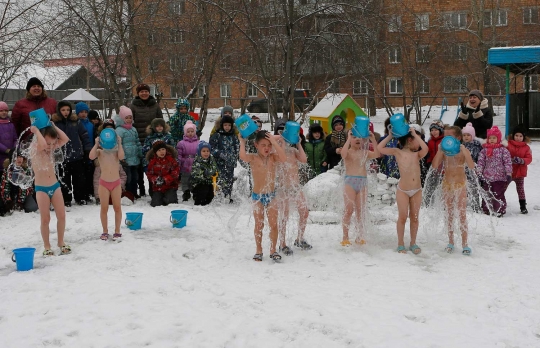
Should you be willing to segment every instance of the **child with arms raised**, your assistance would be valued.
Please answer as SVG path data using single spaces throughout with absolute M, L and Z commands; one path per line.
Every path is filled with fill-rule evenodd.
M 378 144 L 378 148 L 381 154 L 394 156 L 397 162 L 400 174 L 400 179 L 397 187 L 396 198 L 398 209 L 398 219 L 396 225 L 398 237 L 398 246 L 397 250 L 400 254 L 408 252 L 404 246 L 404 236 L 405 224 L 408 216 L 410 220 L 410 245 L 409 250 L 418 255 L 422 251 L 416 244 L 416 239 L 419 223 L 419 213 L 422 200 L 421 172 L 420 161 L 428 152 L 427 144 L 423 141 L 412 126 L 408 135 L 398 139 L 402 149 L 385 147 L 391 139 L 391 134 Z
M 451 254 L 454 250 L 454 226 L 456 215 L 459 215 L 458 219 L 462 239 L 463 255 L 470 255 L 472 251 L 468 244 L 468 227 L 466 214 L 467 204 L 467 180 L 465 170 L 466 165 L 470 170 L 474 170 L 475 164 L 469 151 L 464 145 L 460 145 L 460 152 L 453 156 L 447 156 L 440 148 L 440 143 L 439 148 L 432 162 L 432 167 L 437 168 L 443 163 L 442 180 L 442 186 L 443 202 L 446 214 L 445 215 L 448 230 L 449 242 L 445 250 Z M 459 141 L 463 140 L 461 130 L 458 126 L 451 126 L 444 133 L 455 138 Z
M 43 253 L 44 256 L 51 256 L 55 254 L 51 249 L 49 238 L 50 232 L 49 228 L 50 218 L 50 206 L 52 203 L 57 219 L 57 233 L 58 239 L 57 244 L 60 249 L 60 254 L 69 254 L 71 250 L 70 246 L 64 243 L 65 222 L 65 210 L 63 197 L 58 180 L 57 180 L 53 155 L 54 150 L 65 145 L 69 140 L 66 134 L 60 129 L 52 125 L 39 130 L 33 125 L 30 130 L 34 135 L 36 140 L 32 142 L 32 147 L 36 147 L 31 152 L 31 162 L 35 177 L 35 185 L 36 197 L 41 219 L 41 233 L 45 249 Z
M 250 164 L 252 170 L 253 182 L 253 191 L 252 196 L 255 225 L 254 231 L 256 246 L 256 253 L 253 258 L 256 261 L 262 261 L 263 256 L 262 247 L 262 233 L 264 226 L 264 213 L 266 212 L 270 228 L 270 237 L 271 241 L 270 252 L 270 257 L 275 261 L 281 260 L 281 256 L 276 251 L 276 247 L 278 236 L 278 206 L 275 197 L 275 188 L 276 162 L 286 162 L 286 156 L 283 150 L 269 133 L 261 130 L 257 134 L 255 141 L 255 146 L 257 150 L 257 154 L 247 154 L 245 149 L 246 141 L 238 134 L 240 145 L 240 159 Z M 272 148 L 277 152 L 271 154 Z
M 350 246 L 349 235 L 349 228 L 353 212 L 355 213 L 357 228 L 360 229 L 355 241 L 358 244 L 365 244 L 364 233 L 364 227 L 361 220 L 364 216 L 367 202 L 367 182 L 366 161 L 369 159 L 379 158 L 380 154 L 374 134 L 371 131 L 369 138 L 374 147 L 373 151 L 368 151 L 368 145 L 364 139 L 353 136 L 352 131 L 349 130 L 347 140 L 341 152 L 341 156 L 345 164 L 344 191 L 344 196 L 345 208 L 343 218 L 343 239 L 341 243 L 342 246 Z
M 99 186 L 98 190 L 101 208 L 100 212 L 100 216 L 103 232 L 100 238 L 102 240 L 107 241 L 109 237 L 108 228 L 108 220 L 109 196 L 113 204 L 113 209 L 115 213 L 115 231 L 113 235 L 113 241 L 121 238 L 120 227 L 122 217 L 121 204 L 121 192 L 122 194 L 121 182 L 119 173 L 120 161 L 124 159 L 124 152 L 120 138 L 117 134 L 117 142 L 115 147 L 109 151 L 100 147 L 100 137 L 96 138 L 94 146 L 90 152 L 89 158 L 92 160 L 98 158 L 101 170 L 101 175 L 99 181 Z

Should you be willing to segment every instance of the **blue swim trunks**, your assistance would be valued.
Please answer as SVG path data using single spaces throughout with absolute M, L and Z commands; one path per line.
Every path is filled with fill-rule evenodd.
M 272 201 L 276 194 L 275 191 L 270 193 L 266 193 L 260 194 L 252 193 L 252 200 L 255 202 L 259 202 L 265 207 L 267 207 L 271 201 Z
M 40 186 L 36 185 L 35 188 L 36 193 L 38 192 L 42 192 L 46 193 L 49 197 L 51 200 L 55 192 L 60 186 L 59 182 L 56 182 L 56 183 L 50 186 Z
M 367 177 L 363 176 L 347 176 L 347 174 L 344 178 L 344 184 L 348 185 L 354 189 L 356 193 L 358 193 L 364 189 L 367 185 Z

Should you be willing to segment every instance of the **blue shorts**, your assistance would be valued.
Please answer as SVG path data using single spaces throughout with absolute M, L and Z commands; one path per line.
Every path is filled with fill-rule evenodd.
M 56 183 L 50 186 L 40 186 L 36 185 L 35 188 L 36 193 L 38 192 L 42 192 L 46 193 L 49 197 L 51 200 L 55 192 L 60 186 L 59 182 L 56 182 Z
M 267 207 L 271 201 L 272 201 L 276 194 L 275 191 L 274 192 L 261 194 L 252 193 L 252 200 L 255 202 L 259 202 L 265 207 Z

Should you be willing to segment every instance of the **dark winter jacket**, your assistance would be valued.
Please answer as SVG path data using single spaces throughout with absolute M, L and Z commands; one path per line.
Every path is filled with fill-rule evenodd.
M 178 160 L 180 167 L 182 173 L 190 173 L 192 169 L 192 165 L 197 154 L 198 144 L 199 146 L 199 141 L 197 137 L 188 137 L 184 134 L 183 140 L 178 142 L 177 147 L 178 156 Z
M 170 127 L 166 124 L 165 128 L 164 128 L 163 132 L 159 133 L 155 132 L 150 125 L 146 128 L 146 132 L 147 136 L 144 140 L 142 148 L 143 160 L 144 165 L 147 165 L 148 163 L 146 159 L 146 156 L 151 149 L 154 142 L 159 140 L 165 142 L 166 144 L 174 147 L 176 144 L 170 133 L 169 134 Z
M 190 179 L 190 183 L 192 187 L 202 184 L 208 185 L 213 183 L 212 178 L 218 172 L 218 168 L 214 158 L 211 154 L 208 159 L 204 159 L 200 156 L 196 156 L 196 157 L 193 163 L 192 168 Z
M 171 146 L 167 145 L 167 153 L 164 158 L 160 158 L 155 154 L 153 149 L 150 150 L 147 155 L 148 165 L 147 177 L 152 184 L 152 190 L 160 192 L 165 192 L 171 189 L 178 189 L 180 169 L 177 160 L 177 151 Z M 161 179 L 162 179 L 164 184 L 158 185 Z
M 325 150 L 327 155 L 328 168 L 330 169 L 336 166 L 340 163 L 341 159 L 341 155 L 336 152 L 337 149 L 343 146 L 346 140 L 346 132 L 342 131 L 343 132 L 336 132 L 336 134 L 343 133 L 345 134 L 345 140 L 338 144 L 335 137 L 333 139 L 332 134 L 333 132 L 326 137 L 324 145 Z
M 218 166 L 218 168 L 226 168 L 224 167 L 232 168 L 236 167 L 239 156 L 239 141 L 233 130 L 226 132 L 222 128 L 210 137 L 211 153 L 215 159 Z
M 14 149 L 18 138 L 14 124 L 10 122 L 6 123 L 0 123 L 0 163 L 5 162 L 3 161 L 9 157 L 6 151 Z M 9 121 L 9 117 L 4 120 Z
M 177 109 L 174 115 L 170 117 L 169 121 L 167 122 L 169 125 L 171 130 L 171 134 L 174 140 L 175 145 L 176 144 L 183 139 L 184 131 L 184 127 L 188 120 L 191 120 L 194 124 L 195 122 L 194 118 L 188 114 L 180 114 Z
M 25 98 L 17 101 L 12 110 L 11 118 L 16 130 L 18 136 L 27 128 L 31 125 L 29 114 L 32 111 L 42 108 L 44 108 L 45 112 L 50 115 L 54 114 L 56 111 L 56 107 L 57 103 L 55 99 L 49 97 L 43 96 L 32 98 Z M 26 133 L 30 134 L 29 132 Z
M 385 174 L 386 176 L 398 179 L 400 178 L 400 175 L 397 162 L 395 156 L 389 155 L 382 155 L 379 161 L 379 172 Z M 392 138 L 386 145 L 385 147 L 390 148 L 398 148 L 398 141 L 396 138 Z M 379 139 L 379 143 L 383 141 L 389 135 L 385 135 Z
M 89 152 L 92 148 L 87 130 L 79 120 L 78 117 L 70 112 L 70 116 L 66 118 L 61 116 L 58 110 L 58 114 L 52 115 L 52 120 L 58 128 L 62 130 L 66 134 L 70 141 L 66 145 L 66 149 L 64 162 L 71 162 L 84 159 L 85 152 Z
M 483 149 L 481 143 L 476 139 L 475 139 L 470 142 L 466 143 L 463 144 L 465 148 L 467 148 L 471 154 L 471 156 L 474 162 L 477 163 L 480 152 Z
M 150 125 L 151 121 L 155 118 L 163 118 L 162 111 L 160 106 L 155 98 L 151 96 L 145 101 L 141 99 L 137 95 L 132 101 L 130 108 L 133 114 L 133 127 L 135 127 L 138 133 L 139 139 L 142 145 L 147 135 L 146 130 L 147 126 Z
M 491 128 L 493 124 L 493 115 L 491 110 L 489 107 L 488 100 L 484 98 L 480 105 L 480 110 L 476 112 L 472 109 L 467 109 L 469 110 L 467 114 L 460 112 L 458 117 L 453 124 L 462 128 L 466 126 L 468 122 L 471 122 L 475 130 L 476 137 L 486 139 L 487 130 Z M 468 108 L 471 104 L 467 104 Z
M 119 117 L 115 117 L 116 131 L 117 135 L 121 138 L 122 144 L 123 149 L 125 154 L 125 161 L 128 166 L 137 166 L 140 164 L 142 157 L 142 146 L 138 138 L 138 134 L 135 128 L 127 129 L 123 127 L 124 121 Z
M 509 140 L 507 148 L 509 150 L 512 160 L 512 178 L 518 178 L 527 177 L 527 169 L 528 165 L 532 162 L 532 154 L 531 150 L 529 146 L 526 142 L 518 142 L 513 140 Z M 513 159 L 517 157 L 524 160 L 524 164 L 515 163 Z
M 305 144 L 305 152 L 307 156 L 307 162 L 311 170 L 315 176 L 321 174 L 321 169 L 323 162 L 326 162 L 327 155 L 324 149 L 325 144 L 323 138 L 318 140 L 311 140 Z
M 426 162 L 430 165 L 436 155 L 437 154 L 439 145 L 444 137 L 444 135 L 440 135 L 439 137 L 432 137 L 428 140 L 427 145 L 428 145 L 429 153 L 428 151 L 429 156 Z
M 1 178 L 1 187 L 0 192 L 2 200 L 5 205 L 9 205 L 9 203 L 13 203 L 17 205 L 22 209 L 27 197 L 33 195 L 34 191 L 33 185 L 26 189 L 23 189 L 11 183 L 8 179 L 8 171 L 7 169 L 10 163 L 10 159 L 3 160 L 4 171 Z M 25 175 L 31 176 L 32 174 L 30 169 L 25 166 L 23 168 Z

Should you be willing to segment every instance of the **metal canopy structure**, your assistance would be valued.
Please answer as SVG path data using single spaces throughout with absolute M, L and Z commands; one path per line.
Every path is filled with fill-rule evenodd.
M 502 47 L 492 48 L 488 50 L 488 64 L 494 66 L 501 68 L 506 70 L 506 135 L 508 135 L 511 123 L 511 112 L 516 110 L 511 108 L 511 99 L 510 89 L 511 73 L 525 75 L 526 83 L 525 82 L 526 90 L 524 97 L 522 122 L 527 129 L 531 128 L 530 126 L 531 104 L 529 99 L 530 95 L 528 79 L 530 74 L 536 74 L 540 73 L 540 46 L 518 46 L 514 47 Z

